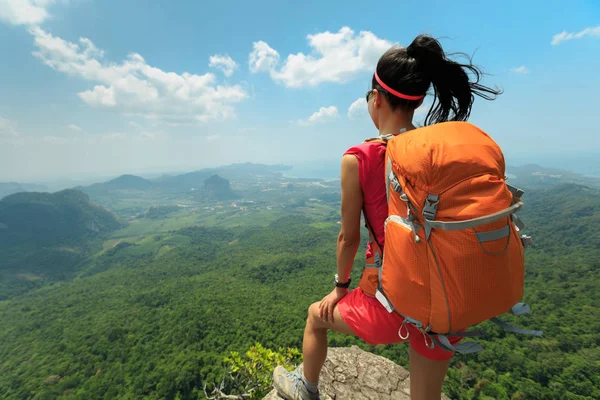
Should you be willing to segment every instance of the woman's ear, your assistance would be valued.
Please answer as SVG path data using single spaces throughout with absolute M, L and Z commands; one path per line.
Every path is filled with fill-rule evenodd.
M 376 89 L 373 89 L 373 105 L 375 108 L 379 108 L 381 105 L 381 98 L 382 94 Z

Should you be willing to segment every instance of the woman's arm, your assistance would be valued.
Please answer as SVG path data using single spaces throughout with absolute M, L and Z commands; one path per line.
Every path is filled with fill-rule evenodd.
M 337 243 L 337 268 L 338 278 L 340 282 L 347 282 L 349 279 L 356 252 L 360 244 L 360 221 L 363 199 L 362 190 L 360 186 L 359 177 L 358 161 L 354 155 L 346 155 L 342 158 L 341 169 L 341 204 L 342 224 Z M 335 287 L 330 294 L 324 297 L 319 306 L 319 313 L 320 317 L 326 320 L 333 321 L 333 310 L 338 301 L 342 299 L 348 292 L 348 289 Z
M 342 158 L 341 171 L 341 212 L 342 222 L 337 244 L 337 271 L 340 282 L 347 282 L 349 278 L 356 253 L 360 244 L 360 228 L 361 212 L 363 204 L 363 197 L 362 190 L 360 186 L 359 176 L 358 161 L 356 157 L 352 155 L 346 155 Z

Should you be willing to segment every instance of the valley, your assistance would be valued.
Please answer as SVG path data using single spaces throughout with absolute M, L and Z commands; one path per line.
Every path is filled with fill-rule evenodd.
M 255 166 L 260 172 L 240 166 L 194 174 L 202 182 L 191 183 L 189 175 L 147 182 L 128 177 L 112 183 L 77 188 L 48 195 L 32 192 L 9 196 L 0 201 L 1 242 L 0 335 L 0 353 L 0 397 L 8 399 L 100 399 L 105 398 L 200 399 L 227 374 L 225 359 L 233 350 L 242 353 L 257 343 L 269 349 L 300 348 L 307 306 L 329 292 L 335 267 L 335 244 L 339 226 L 339 181 L 286 178 L 277 172 L 265 174 L 266 166 Z M 600 304 L 595 295 L 600 289 L 600 189 L 567 182 L 550 186 L 532 173 L 524 198 L 526 206 L 521 215 L 536 245 L 527 251 L 527 280 L 525 301 L 532 305 L 533 314 L 518 321 L 521 326 L 544 330 L 543 338 L 533 339 L 507 333 L 486 325 L 490 334 L 480 355 L 456 355 L 443 388 L 451 398 L 478 399 L 592 399 L 598 397 L 600 321 Z M 370 346 L 355 338 L 331 333 L 330 346 L 348 346 L 354 344 L 406 366 L 408 358 L 407 346 Z M 362 243 L 353 268 L 353 282 L 359 281 L 367 235 L 363 228 Z M 202 183 L 214 176 L 221 177 L 211 194 Z

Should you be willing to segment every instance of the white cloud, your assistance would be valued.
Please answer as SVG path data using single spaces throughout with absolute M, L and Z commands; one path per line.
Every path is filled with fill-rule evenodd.
M 391 42 L 379 38 L 369 31 L 362 31 L 357 34 L 348 27 L 343 27 L 337 33 L 325 32 L 306 36 L 313 53 L 307 55 L 303 53 L 290 54 L 279 69 L 276 68 L 279 62 L 279 53 L 263 41 L 255 42 L 250 57 L 250 72 L 268 72 L 274 81 L 282 82 L 286 87 L 295 87 L 314 86 L 324 82 L 343 83 L 355 78 L 359 73 L 366 71 L 373 71 L 380 56 L 392 46 Z
M 17 124 L 16 122 L 0 116 L 0 138 L 14 138 L 20 136 L 20 134 L 17 129 Z
M 360 97 L 362 98 L 359 98 L 351 104 L 348 110 L 348 116 L 350 119 L 354 119 L 368 114 L 368 105 L 364 97 Z
M 301 126 L 307 126 L 330 121 L 338 117 L 338 109 L 334 106 L 330 106 L 328 107 L 322 107 L 317 111 L 310 116 L 307 120 L 300 120 L 296 123 Z
M 0 0 L 0 20 L 13 25 L 37 25 L 42 23 L 49 18 L 48 7 L 56 0 Z
M 82 131 L 82 128 L 75 124 L 71 124 L 66 127 L 69 129 L 75 131 Z
M 174 123 L 203 122 L 233 118 L 235 114 L 233 105 L 248 97 L 247 92 L 239 85 L 228 86 L 217 84 L 215 75 L 211 73 L 200 75 L 185 73 L 167 72 L 147 64 L 141 55 L 132 52 L 121 64 L 103 61 L 104 52 L 96 47 L 89 39 L 81 38 L 77 44 L 66 41 L 39 28 L 29 30 L 34 37 L 37 50 L 32 54 L 54 70 L 95 83 L 94 88 L 78 94 L 81 99 L 92 107 L 117 111 L 130 115 L 139 115 Z
M 525 66 L 519 66 L 521 67 L 512 68 L 511 71 L 515 73 L 522 74 L 529 74 L 530 72 L 530 70 Z
M 279 61 L 279 56 L 278 52 L 271 48 L 266 42 L 263 41 L 253 42 L 253 50 L 249 56 L 249 65 L 250 71 L 254 73 L 259 72 L 267 72 L 273 70 Z
M 211 136 L 207 136 L 206 139 L 207 141 L 212 142 L 218 140 L 220 137 L 220 135 L 209 135 Z
M 217 68 L 222 70 L 225 76 L 230 77 L 233 73 L 235 69 L 237 69 L 238 65 L 231 57 L 225 54 L 226 55 L 215 55 L 210 57 L 209 62 L 209 67 Z
M 569 40 L 581 38 L 585 36 L 600 36 L 600 25 L 595 27 L 589 27 L 583 30 L 576 33 L 572 33 L 564 31 L 558 34 L 554 34 L 551 44 L 555 46 Z
M 93 90 L 89 90 L 78 94 L 81 99 L 90 105 L 94 107 L 101 108 L 103 107 L 108 108 L 114 107 L 117 105 L 115 89 L 114 87 L 107 87 L 100 85 L 96 85 Z M 137 94 L 143 95 L 140 90 Z M 154 91 L 154 97 L 158 97 Z M 126 88 L 123 89 L 127 90 Z

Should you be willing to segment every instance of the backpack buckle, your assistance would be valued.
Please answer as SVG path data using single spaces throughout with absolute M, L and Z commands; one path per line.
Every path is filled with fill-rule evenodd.
M 436 216 L 439 203 L 439 196 L 431 194 L 430 193 L 425 201 L 424 207 L 422 213 L 426 220 L 434 220 Z
M 521 237 L 521 241 L 523 245 L 525 248 L 529 247 L 533 245 L 533 241 L 531 236 L 526 235 L 522 235 Z
M 377 267 L 377 268 L 381 268 L 382 262 L 379 252 L 375 252 L 374 258 L 374 262 Z
M 524 190 L 518 188 L 511 185 L 507 184 L 507 186 L 513 197 L 517 198 L 521 198 L 524 194 Z

